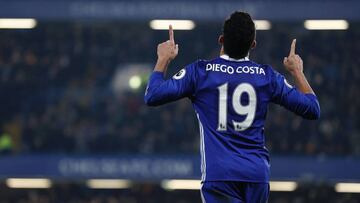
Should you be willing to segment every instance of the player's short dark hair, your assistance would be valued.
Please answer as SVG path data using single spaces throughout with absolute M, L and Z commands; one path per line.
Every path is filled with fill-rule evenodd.
M 238 59 L 246 57 L 255 38 L 255 25 L 251 17 L 248 13 L 244 12 L 237 11 L 232 13 L 230 17 L 225 20 L 223 27 L 223 32 L 224 40 L 223 44 L 225 53 L 232 58 Z

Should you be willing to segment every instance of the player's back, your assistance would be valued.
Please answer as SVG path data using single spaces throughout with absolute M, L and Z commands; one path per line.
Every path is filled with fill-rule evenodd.
M 272 95 L 270 67 L 258 64 L 247 59 L 233 60 L 224 55 L 224 56 L 208 61 L 199 61 L 198 66 L 196 71 L 198 75 L 195 95 L 193 99 L 193 105 L 198 116 L 201 135 L 202 169 L 203 180 L 213 181 L 218 180 L 234 180 L 250 182 L 267 182 L 269 175 L 269 165 L 268 152 L 265 147 L 264 134 L 264 123 L 267 111 L 267 107 Z
M 316 96 L 311 93 L 304 93 L 300 92 L 286 82 L 285 78 L 267 65 L 261 65 L 251 61 L 246 58 L 238 60 L 231 59 L 226 54 L 213 60 L 207 61 L 199 60 L 187 66 L 176 74 L 171 79 L 165 80 L 163 72 L 154 71 L 150 77 L 147 90 L 144 99 L 148 105 L 156 106 L 186 97 L 191 99 L 199 120 L 201 142 L 200 148 L 202 161 L 201 165 L 203 181 L 232 181 L 255 182 L 269 182 L 269 163 L 268 152 L 265 147 L 264 134 L 264 125 L 268 103 L 272 102 L 283 106 L 289 110 L 307 119 L 317 119 L 320 115 L 320 108 Z

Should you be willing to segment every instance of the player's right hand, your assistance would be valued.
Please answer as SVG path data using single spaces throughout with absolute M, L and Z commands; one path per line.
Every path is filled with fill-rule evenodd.
M 169 40 L 158 45 L 157 50 L 158 59 L 169 61 L 173 60 L 177 55 L 178 53 L 178 44 L 175 43 L 174 38 L 174 34 L 173 29 L 171 25 L 169 25 Z
M 287 71 L 288 71 L 292 74 L 298 73 L 298 72 L 302 73 L 303 71 L 303 62 L 300 56 L 296 54 L 295 55 L 296 44 L 296 40 L 295 38 L 292 42 L 289 54 L 289 56 L 284 58 L 283 63 Z

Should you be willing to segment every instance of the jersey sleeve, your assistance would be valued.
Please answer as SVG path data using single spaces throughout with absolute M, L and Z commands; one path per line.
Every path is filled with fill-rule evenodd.
M 272 69 L 272 76 L 271 80 L 273 90 L 272 91 L 272 96 L 271 101 L 282 106 L 300 116 L 306 119 L 318 119 L 320 116 L 320 106 L 316 95 L 309 93 L 310 94 L 305 94 L 299 91 L 288 83 L 284 76 L 277 72 Z
M 150 106 L 155 106 L 163 104 L 177 100 L 186 97 L 190 98 L 194 97 L 196 84 L 196 68 L 197 64 L 196 62 L 189 65 L 182 69 L 171 78 L 166 80 L 164 78 L 164 73 L 155 71 L 150 76 L 144 98 L 145 103 Z

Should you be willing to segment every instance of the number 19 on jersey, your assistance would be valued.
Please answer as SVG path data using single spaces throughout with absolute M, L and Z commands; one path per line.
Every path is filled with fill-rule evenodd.
M 246 116 L 244 120 L 240 122 L 233 120 L 232 121 L 233 126 L 236 131 L 243 131 L 251 126 L 255 117 L 257 100 L 256 93 L 254 88 L 251 84 L 247 83 L 240 83 L 234 90 L 232 97 L 232 107 L 237 114 L 240 115 Z M 227 117 L 228 109 L 227 105 L 228 95 L 228 82 L 218 87 L 219 95 L 219 105 L 218 120 L 218 124 L 217 131 L 227 131 Z M 249 101 L 247 105 L 241 104 L 241 98 L 242 94 L 248 94 Z

